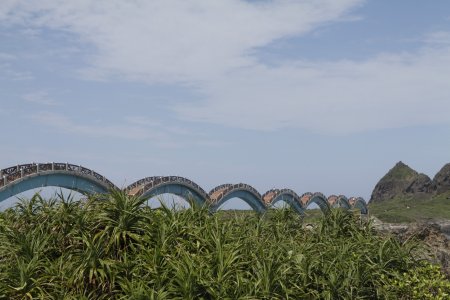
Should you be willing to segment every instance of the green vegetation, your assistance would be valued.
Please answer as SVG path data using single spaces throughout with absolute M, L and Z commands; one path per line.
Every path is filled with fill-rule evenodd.
M 311 227 L 304 228 L 301 218 L 293 211 L 284 209 L 264 215 L 244 214 L 211 215 L 205 207 L 195 207 L 177 211 L 164 206 L 158 209 L 151 209 L 143 205 L 146 200 L 128 196 L 119 191 L 110 194 L 93 196 L 85 201 L 73 201 L 65 198 L 45 200 L 38 195 L 0 214 L 0 298 L 11 299 L 37 298 L 42 299 L 425 299 L 446 298 L 450 291 L 449 283 L 437 268 L 416 259 L 417 245 L 411 241 L 401 244 L 394 238 L 377 236 L 369 224 L 363 224 L 354 214 L 335 210 Z
M 394 180 L 409 180 L 418 176 L 418 173 L 412 169 L 408 166 L 400 162 L 395 166 L 379 181 Z
M 422 199 L 411 196 L 398 197 L 390 200 L 386 200 L 381 202 L 369 204 L 369 210 L 370 214 L 375 216 L 385 222 L 397 223 L 408 222 L 413 222 L 429 220 L 436 220 L 441 219 L 450 220 L 450 192 L 442 194 L 429 198 L 425 197 Z
M 301 219 L 303 225 L 313 224 L 317 224 L 321 222 L 323 217 L 323 212 L 318 208 L 314 209 L 307 209 Z M 232 218 L 232 219 L 237 217 L 242 218 L 249 217 L 251 218 L 255 216 L 255 212 L 252 210 L 219 210 L 215 213 L 221 218 Z M 290 210 L 289 204 L 280 208 L 275 209 L 271 209 L 266 212 L 265 216 L 269 218 L 273 215 L 279 214 L 278 213 L 283 210 Z M 359 210 L 353 211 L 354 214 L 359 213 Z
M 425 263 L 421 266 L 411 270 L 402 274 L 397 274 L 397 278 L 391 281 L 389 285 L 385 288 L 395 291 L 396 294 L 401 295 L 400 299 L 434 299 L 438 300 L 449 299 L 450 283 L 441 272 L 440 267 L 438 266 Z

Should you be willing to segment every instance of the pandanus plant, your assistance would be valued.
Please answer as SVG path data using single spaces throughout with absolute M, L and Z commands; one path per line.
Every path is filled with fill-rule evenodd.
M 130 196 L 119 190 L 107 194 L 90 196 L 86 199 L 77 200 L 61 196 L 46 200 L 37 195 L 0 214 L 0 299 L 275 299 L 402 299 L 406 289 L 403 279 L 415 282 L 424 290 L 422 294 L 444 299 L 450 292 L 450 283 L 435 269 L 418 262 L 414 242 L 399 243 L 395 238 L 377 235 L 369 224 L 363 223 L 352 214 L 335 209 L 309 229 L 304 229 L 303 220 L 290 210 L 273 210 L 264 215 L 245 212 L 211 214 L 207 207 L 197 207 L 192 203 L 189 209 L 175 210 L 163 204 L 160 209 L 152 209 L 145 205 L 147 199 Z M 429 274 L 433 278 L 423 278 Z

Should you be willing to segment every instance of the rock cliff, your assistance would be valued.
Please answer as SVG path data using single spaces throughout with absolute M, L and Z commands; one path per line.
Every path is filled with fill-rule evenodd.
M 436 174 L 433 180 L 434 188 L 436 194 L 446 193 L 444 192 L 450 191 L 450 163 L 448 163 Z
M 392 199 L 397 197 L 410 196 L 423 199 L 430 198 L 434 195 L 444 193 L 450 191 L 450 163 L 445 165 L 436 175 L 432 181 L 426 174 L 419 173 L 400 161 L 377 183 L 373 191 L 369 202 L 380 202 L 386 200 Z

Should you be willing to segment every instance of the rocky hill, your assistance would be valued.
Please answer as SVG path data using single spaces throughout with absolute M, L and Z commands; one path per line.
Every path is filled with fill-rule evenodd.
M 383 201 L 399 197 L 410 196 L 417 198 L 424 199 L 431 198 L 432 196 L 450 191 L 450 163 L 445 165 L 435 176 L 432 181 L 426 174 L 419 173 L 400 161 L 376 184 L 371 196 L 370 203 Z
M 435 192 L 438 194 L 444 193 L 448 191 L 450 191 L 450 163 L 448 163 L 436 174 L 433 180 Z

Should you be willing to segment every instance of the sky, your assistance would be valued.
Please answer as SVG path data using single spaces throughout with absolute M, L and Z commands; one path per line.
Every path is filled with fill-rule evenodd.
M 320 191 L 326 195 L 341 194 L 369 199 L 373 188 L 379 179 L 399 160 L 432 178 L 450 158 L 450 2 L 446 0 L 422 1 L 416 0 L 162 0 L 158 1 L 84 0 L 0 0 L 0 116 L 2 127 L 2 141 L 0 145 L 0 168 L 31 162 L 68 162 L 89 167 L 123 187 L 143 177 L 161 175 L 177 175 L 189 178 L 207 190 L 224 183 L 248 183 L 262 193 L 271 188 L 290 188 L 299 193 Z M 244 205 L 238 201 L 233 204 L 238 207 Z

